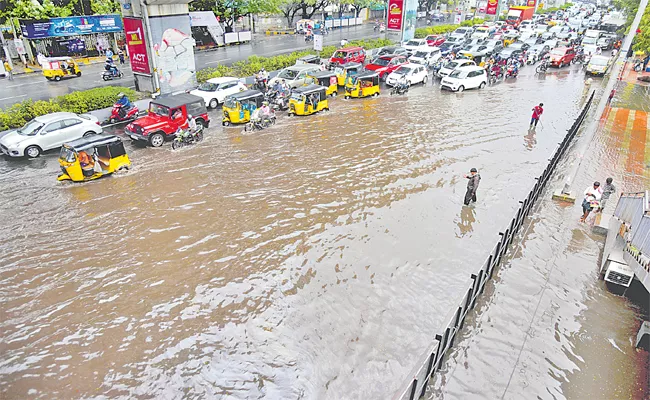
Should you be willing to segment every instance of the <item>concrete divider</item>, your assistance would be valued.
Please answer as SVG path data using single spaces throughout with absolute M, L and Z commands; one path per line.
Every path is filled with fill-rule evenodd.
M 112 107 L 108 107 L 110 108 L 105 108 L 97 110 L 89 111 L 91 112 L 85 113 L 97 117 L 100 122 L 106 121 L 110 116 L 112 111 Z M 134 102 L 135 106 L 141 111 L 147 110 L 152 99 L 144 99 L 142 100 L 138 100 Z

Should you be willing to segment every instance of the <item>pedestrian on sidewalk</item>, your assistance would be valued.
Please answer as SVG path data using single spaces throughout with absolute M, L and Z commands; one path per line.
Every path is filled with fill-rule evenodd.
M 607 202 L 611 195 L 615 193 L 616 189 L 614 185 L 613 184 L 613 178 L 609 177 L 606 180 L 606 184 L 603 186 L 602 191 L 602 195 L 600 203 L 600 210 L 598 211 L 602 212 L 605 208 Z
M 124 53 L 120 48 L 118 51 L 118 56 L 120 64 L 123 65 L 125 64 L 125 57 Z
M 600 187 L 600 182 L 596 181 L 592 186 L 586 188 L 584 192 L 584 198 L 582 204 L 583 214 L 579 221 L 584 223 L 591 210 L 594 206 L 597 207 L 600 200 L 602 196 L 602 191 Z
M 530 127 L 531 128 L 535 127 L 536 128 L 538 122 L 544 110 L 543 109 L 543 103 L 541 103 L 537 106 L 536 106 L 532 109 L 533 113 L 531 118 Z
M 608 97 L 607 104 L 610 104 L 616 93 L 616 88 L 613 88 L 610 93 Z
M 477 189 L 481 178 L 478 173 L 476 168 L 471 168 L 470 175 L 462 175 L 468 179 L 467 190 L 464 199 L 464 204 L 469 206 L 470 201 L 475 202 L 477 201 L 476 194 Z
M 7 72 L 8 78 L 9 81 L 13 81 L 13 70 L 10 64 L 6 58 L 3 63 L 5 71 Z

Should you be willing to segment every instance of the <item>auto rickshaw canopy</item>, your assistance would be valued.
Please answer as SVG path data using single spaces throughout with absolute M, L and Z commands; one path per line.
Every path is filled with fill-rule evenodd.
M 324 100 L 326 97 L 326 87 L 314 84 L 309 84 L 311 85 L 295 88 L 297 89 L 293 89 L 293 94 L 305 95 L 306 96 L 315 93 L 319 95 L 320 100 Z
M 50 57 L 45 59 L 41 66 L 43 70 L 53 70 L 62 69 L 61 64 L 65 62 L 71 64 L 77 64 L 72 57 Z
M 353 83 L 356 84 L 356 82 L 363 81 L 372 81 L 374 86 L 379 84 L 379 75 L 377 72 L 371 71 L 364 71 L 352 77 Z
M 122 143 L 121 138 L 117 136 L 109 134 L 94 134 L 86 137 L 81 138 L 65 144 L 63 146 L 67 148 L 77 152 L 87 150 L 93 148 L 104 146 L 109 146 L 118 143 Z
M 254 90 L 250 89 L 252 90 L 247 90 L 228 96 L 229 97 L 237 101 L 241 101 L 258 98 L 263 98 L 264 94 L 258 90 Z

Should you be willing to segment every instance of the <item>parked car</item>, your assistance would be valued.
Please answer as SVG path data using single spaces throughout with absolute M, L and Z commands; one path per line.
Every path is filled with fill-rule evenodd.
M 485 43 L 485 40 L 481 38 L 471 38 L 470 40 L 466 42 L 465 47 L 481 45 Z
M 503 48 L 503 43 L 501 40 L 497 39 L 493 39 L 485 42 L 485 44 L 491 54 L 496 54 L 500 52 Z
M 550 62 L 551 66 L 556 66 L 560 68 L 565 65 L 569 65 L 575 57 L 575 49 L 568 47 L 559 47 L 554 49 L 550 53 Z
M 555 33 L 549 32 L 545 32 L 540 35 L 541 40 L 548 41 L 554 39 L 555 39 L 556 35 Z
M 91 115 L 65 112 L 57 112 L 36 117 L 20 128 L 5 132 L 0 139 L 0 149 L 3 154 L 12 157 L 24 157 L 35 158 L 39 156 L 45 151 L 61 147 L 65 143 L 94 134 L 100 134 L 103 130 L 97 118 Z
M 441 80 L 441 89 L 446 89 L 454 91 L 461 92 L 467 89 L 486 87 L 488 78 L 485 69 L 474 65 L 470 66 L 459 67 L 450 73 L 449 76 L 445 77 Z
M 586 73 L 592 75 L 598 75 L 602 76 L 606 74 L 609 69 L 611 65 L 611 61 L 610 57 L 602 56 L 594 55 L 596 56 L 592 56 L 586 68 Z
M 442 56 L 445 56 L 451 52 L 455 52 L 455 53 L 462 49 L 463 46 L 460 44 L 454 44 L 450 42 L 445 42 L 439 47 Z
M 445 44 L 455 45 L 463 47 L 467 42 L 467 39 L 463 36 L 450 35 L 447 39 L 446 38 Z
M 411 39 L 402 46 L 405 48 L 409 55 L 413 54 L 416 51 L 420 49 L 428 47 L 428 43 L 427 43 L 426 39 Z
M 534 29 L 534 30 L 536 34 L 541 36 L 544 33 L 548 31 L 549 27 L 548 25 L 542 24 L 537 24 Z
M 465 38 L 465 39 L 469 39 L 472 35 L 474 31 L 473 28 L 467 27 L 459 27 L 454 31 L 452 32 L 452 36 L 461 36 Z
M 522 52 L 527 51 L 530 47 L 530 45 L 524 42 L 516 42 L 512 44 L 507 48 L 512 49 L 521 50 Z
M 373 71 L 378 73 L 381 79 L 386 79 L 387 76 L 402 65 L 408 63 L 406 56 L 391 55 L 389 56 L 382 56 L 378 57 L 369 64 L 365 66 L 365 70 Z
M 424 65 L 416 64 L 404 64 L 394 71 L 390 73 L 386 79 L 386 84 L 392 86 L 393 86 L 404 76 L 409 84 L 412 85 L 419 83 L 425 84 L 428 80 L 428 73 L 426 68 Z
M 283 80 L 292 88 L 296 88 L 302 86 L 306 83 L 306 76 L 311 72 L 319 71 L 320 67 L 316 65 L 308 64 L 304 65 L 296 65 L 287 67 L 282 70 L 273 78 L 268 82 L 269 86 L 273 86 L 277 80 Z
M 543 42 L 543 44 L 549 46 L 550 49 L 553 49 L 559 46 L 559 41 L 555 39 L 551 40 L 547 40 Z
M 125 130 L 125 134 L 133 140 L 147 143 L 154 147 L 162 146 L 166 140 L 173 139 L 176 133 L 179 128 L 188 129 L 187 116 L 191 114 L 197 124 L 205 128 L 209 126 L 210 121 L 205 103 L 202 97 L 187 93 L 183 93 L 171 96 L 158 98 L 155 100 L 151 101 L 146 115 L 139 118 L 126 126 Z
M 430 46 L 437 47 L 441 45 L 441 44 L 445 42 L 445 37 L 441 35 L 428 35 L 425 39 L 428 45 Z
M 384 47 L 378 51 L 375 57 L 386 55 L 402 55 L 407 56 L 408 52 L 405 48 L 397 46 L 386 46 L 388 47 Z
M 220 104 L 222 104 L 226 96 L 242 91 L 247 90 L 246 85 L 241 82 L 236 78 L 232 77 L 219 77 L 210 79 L 200 85 L 197 89 L 190 91 L 191 94 L 202 97 L 209 108 L 215 109 Z
M 461 67 L 468 66 L 474 66 L 476 65 L 474 61 L 466 59 L 456 59 L 449 62 L 442 66 L 438 72 L 438 76 L 443 77 L 447 76 L 454 70 Z
M 526 40 L 523 42 L 529 45 L 529 47 L 531 47 L 537 44 L 542 41 L 538 38 L 536 37 L 532 37 Z
M 472 35 L 472 38 L 476 38 L 484 40 L 488 39 L 494 31 L 494 30 L 486 26 L 479 26 Z
M 439 60 L 441 56 L 441 52 L 439 48 L 435 47 L 427 47 L 429 48 L 416 51 L 409 59 L 410 62 L 422 65 L 428 66 L 432 65 Z

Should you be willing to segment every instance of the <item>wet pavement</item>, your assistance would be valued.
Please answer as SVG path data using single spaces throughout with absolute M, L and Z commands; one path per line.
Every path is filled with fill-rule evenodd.
M 50 82 L 45 79 L 40 72 L 15 76 L 14 81 L 0 80 L 0 108 L 6 108 L 17 102 L 29 99 L 38 100 L 44 100 L 57 96 L 97 87 L 110 86 L 122 86 L 134 88 L 133 75 L 128 64 L 120 68 L 124 73 L 124 78 L 112 81 L 103 81 L 101 74 L 103 70 L 103 64 L 80 65 L 82 76 L 78 78 L 71 78 L 58 82 Z M 199 69 L 221 65 L 230 65 L 238 61 L 247 59 L 250 55 L 269 56 L 283 54 L 298 50 L 313 48 L 313 43 L 306 43 L 301 35 L 266 36 L 262 34 L 256 34 L 253 41 L 247 44 L 223 47 L 208 51 L 195 52 L 196 69 Z M 349 40 L 379 38 L 379 33 L 374 31 L 373 26 L 369 24 L 336 30 L 324 37 L 324 45 L 338 45 L 345 38 Z
M 642 322 L 648 319 L 650 305 L 647 292 L 637 280 L 624 294 L 619 286 L 606 284 L 598 277 L 605 237 L 592 234 L 589 224 L 579 223 L 581 198 L 572 206 L 550 200 L 552 191 L 563 185 L 561 172 L 552 180 L 541 204 L 532 215 L 506 261 L 486 288 L 485 294 L 466 323 L 448 359 L 432 384 L 427 399 L 516 399 L 535 397 L 541 399 L 649 399 L 649 352 L 635 348 L 636 335 Z M 574 185 L 577 193 L 597 179 L 602 182 L 612 176 L 619 192 L 636 192 L 650 188 L 650 126 L 647 122 L 650 100 L 647 87 L 621 82 L 611 107 L 605 108 L 598 130 Z M 592 108 L 590 120 L 599 117 Z M 570 155 L 561 170 L 572 160 Z
M 394 396 L 464 290 L 466 279 L 484 260 L 496 238 L 496 228 L 507 223 L 587 98 L 583 72 L 576 66 L 535 78 L 532 68 L 525 68 L 518 79 L 460 94 L 439 91 L 438 86 L 413 87 L 406 96 L 331 101 L 331 112 L 302 118 L 280 118 L 276 126 L 255 134 L 219 126 L 219 112 L 212 112 L 213 125 L 200 145 L 177 151 L 127 146 L 134 168 L 126 174 L 83 184 L 56 183 L 59 166 L 54 153 L 35 160 L 0 160 L 0 189 L 3 193 L 0 284 L 3 317 L 0 321 L 0 393 L 7 398 L 155 397 L 160 398 L 385 398 Z M 476 206 L 462 207 L 466 180 L 461 176 L 475 166 L 483 176 Z M 531 107 L 541 101 L 546 104 L 544 117 L 536 132 L 528 132 Z

